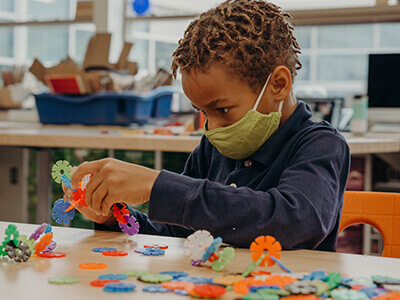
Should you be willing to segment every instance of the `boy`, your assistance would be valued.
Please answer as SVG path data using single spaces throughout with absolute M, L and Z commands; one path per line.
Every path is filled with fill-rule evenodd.
M 139 220 L 141 233 L 184 237 L 199 229 L 209 230 L 213 235 L 222 237 L 223 241 L 237 246 L 246 247 L 259 235 L 272 235 L 280 241 L 284 249 L 306 249 L 335 250 L 344 192 L 349 169 L 349 149 L 343 137 L 326 122 L 318 123 L 311 120 L 311 110 L 302 102 L 296 102 L 292 92 L 292 81 L 301 65 L 297 55 L 300 51 L 287 16 L 275 5 L 258 0 L 230 0 L 203 14 L 189 25 L 173 56 L 172 70 L 175 77 L 179 67 L 181 72 L 183 90 L 195 108 L 202 111 L 206 116 L 205 133 L 200 144 L 191 154 L 181 175 L 165 171 L 157 171 L 112 159 L 83 163 L 72 175 L 72 186 L 76 186 L 80 179 L 89 172 L 93 175 L 86 192 L 87 207 L 77 208 L 85 215 L 95 222 L 95 229 L 120 230 L 109 209 L 115 203 L 139 204 L 149 201 L 149 217 L 131 208 L 130 212 Z

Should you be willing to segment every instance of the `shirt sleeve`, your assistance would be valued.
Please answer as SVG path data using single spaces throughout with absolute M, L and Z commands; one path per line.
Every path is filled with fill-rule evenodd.
M 148 215 L 140 212 L 133 208 L 127 205 L 131 215 L 136 218 L 140 226 L 139 233 L 144 234 L 158 235 L 178 237 L 186 237 L 192 233 L 193 233 L 193 230 L 187 229 L 181 226 L 155 222 L 150 221 Z M 200 144 L 190 155 L 185 165 L 184 170 L 182 174 L 188 176 L 196 178 L 202 177 L 200 165 L 204 155 L 204 145 L 203 138 Z M 102 224 L 94 223 L 94 229 L 97 230 L 113 231 L 120 232 L 121 230 L 116 222 L 113 226 L 109 226 Z
M 214 235 L 222 237 L 225 242 L 242 247 L 248 247 L 253 240 L 260 235 L 272 235 L 280 241 L 284 249 L 306 248 L 313 249 L 319 245 L 337 226 L 343 202 L 343 197 L 348 175 L 350 157 L 349 148 L 345 141 L 334 132 L 317 130 L 302 138 L 295 152 L 287 163 L 277 186 L 266 191 L 257 191 L 247 187 L 236 188 L 204 179 L 193 178 L 164 171 L 160 173 L 153 187 L 150 199 L 149 210 L 150 219 L 159 222 L 179 225 L 192 230 L 207 229 Z

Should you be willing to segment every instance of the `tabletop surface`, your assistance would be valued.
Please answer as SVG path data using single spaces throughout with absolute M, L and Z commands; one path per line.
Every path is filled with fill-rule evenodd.
M 41 125 L 40 123 L 6 122 L 0 122 L 0 146 L 16 146 L 33 147 L 54 148 L 78 148 L 111 149 L 150 151 L 192 152 L 200 141 L 200 136 L 177 136 L 145 135 L 135 134 L 135 131 L 128 127 L 110 126 L 55 125 Z M 352 154 L 394 153 L 400 151 L 400 134 L 368 133 L 360 135 L 356 135 L 349 133 L 344 133 Z
M 25 263 L 18 263 L 11 261 L 6 258 L 0 259 L 0 299 L 47 299 L 51 295 L 57 299 L 71 299 L 72 294 L 75 299 L 109 299 L 113 297 L 120 299 L 126 299 L 134 297 L 138 299 L 189 299 L 172 293 L 160 294 L 145 293 L 141 289 L 147 285 L 131 277 L 123 282 L 137 284 L 135 292 L 115 295 L 103 292 L 101 288 L 91 287 L 90 282 L 96 279 L 98 275 L 108 273 L 117 273 L 127 270 L 145 270 L 155 273 L 163 271 L 186 271 L 191 276 L 218 277 L 225 274 L 240 273 L 250 264 L 251 258 L 248 249 L 236 249 L 236 256 L 224 272 L 213 272 L 208 263 L 201 267 L 191 266 L 189 258 L 185 256 L 183 246 L 184 239 L 145 235 L 136 235 L 132 237 L 118 232 L 108 232 L 60 227 L 53 227 L 54 239 L 58 245 L 55 251 L 66 253 L 66 258 L 51 259 L 36 257 Z M 323 269 L 329 272 L 341 272 L 353 277 L 363 276 L 382 275 L 400 277 L 400 259 L 334 253 L 304 250 L 297 251 L 283 251 L 281 259 L 293 272 L 308 272 L 318 269 Z M 133 252 L 135 248 L 140 248 L 149 243 L 163 243 L 169 246 L 164 256 L 143 256 Z M 92 251 L 96 247 L 112 247 L 129 252 L 128 256 L 122 257 L 107 257 Z M 53 285 L 48 283 L 48 278 L 61 276 L 78 277 L 81 282 L 71 285 Z M 105 263 L 109 267 L 104 270 L 85 270 L 78 268 L 79 264 L 88 262 Z M 18 227 L 20 234 L 30 235 L 38 225 L 13 223 Z M 222 299 L 234 299 L 239 297 L 233 292 L 228 292 Z M 9 223 L 0 222 L 0 233 L 4 232 Z M 267 271 L 276 272 L 281 272 L 274 266 Z

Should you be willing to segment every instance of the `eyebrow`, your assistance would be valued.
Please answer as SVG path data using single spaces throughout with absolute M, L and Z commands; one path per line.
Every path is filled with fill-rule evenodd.
M 229 99 L 225 98 L 221 98 L 213 100 L 206 105 L 205 106 L 210 109 L 214 108 L 219 104 L 226 102 Z

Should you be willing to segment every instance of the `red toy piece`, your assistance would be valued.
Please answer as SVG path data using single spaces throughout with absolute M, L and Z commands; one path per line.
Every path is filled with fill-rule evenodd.
M 127 209 L 125 204 L 122 204 L 118 205 L 122 208 L 119 208 L 115 203 L 113 206 L 113 213 L 115 217 L 119 223 L 126 224 L 127 222 L 127 218 L 126 220 L 125 215 L 130 216 L 129 210 Z
M 66 254 L 65 253 L 57 252 L 42 252 L 44 253 L 39 253 L 38 255 L 39 257 L 48 258 L 61 258 L 66 256 Z
M 168 249 L 168 245 L 164 244 L 149 244 L 142 246 L 145 248 L 152 248 L 165 250 Z
M 73 191 L 72 198 L 73 196 L 73 201 L 72 201 L 70 206 L 66 209 L 66 213 L 67 212 L 73 209 L 76 205 L 80 205 L 86 207 L 87 207 L 87 205 L 85 201 L 85 195 L 86 189 L 81 189 L 82 182 L 79 182 L 79 187 L 75 190 L 77 191 Z
M 121 281 L 119 280 L 105 280 L 99 279 L 97 280 L 91 281 L 90 284 L 95 287 L 103 287 L 107 284 L 110 283 L 117 283 Z
M 123 251 L 106 251 L 102 252 L 102 255 L 107 256 L 127 256 L 128 254 L 127 252 Z

